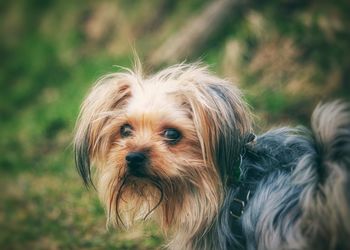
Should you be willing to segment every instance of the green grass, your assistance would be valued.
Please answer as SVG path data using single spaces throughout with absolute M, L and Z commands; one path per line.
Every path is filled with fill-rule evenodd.
M 10 99 L 11 104 L 5 119 L 1 121 L 1 150 L 0 207 L 0 249 L 22 249 L 28 247 L 34 249 L 155 249 L 162 241 L 155 227 L 151 225 L 136 228 L 130 232 L 123 232 L 112 229 L 107 230 L 105 224 L 106 220 L 104 212 L 97 199 L 95 190 L 86 190 L 74 167 L 71 143 L 74 125 L 82 99 L 91 85 L 100 75 L 115 70 L 113 64 L 128 65 L 131 61 L 122 59 L 114 60 L 110 58 L 103 59 L 91 58 L 69 69 L 65 69 L 66 74 L 61 75 L 50 84 L 34 89 L 28 87 L 24 90 L 15 88 L 10 90 L 16 96 L 21 93 L 20 99 L 23 104 L 17 104 L 17 100 Z M 34 85 L 35 80 L 27 78 L 23 86 Z M 57 68 L 50 68 L 48 72 L 55 72 Z
M 129 67 L 132 63 L 132 47 L 135 47 L 142 59 L 146 57 L 165 40 L 201 10 L 208 1 L 194 0 L 184 3 L 166 3 L 163 14 L 156 11 L 164 0 L 143 1 L 137 4 L 131 1 L 65 1 L 19 0 L 0 2 L 0 13 L 3 20 L 0 24 L 0 90 L 0 249 L 156 249 L 164 242 L 157 227 L 151 223 L 142 224 L 127 232 L 115 229 L 106 229 L 106 218 L 95 191 L 85 189 L 75 169 L 71 144 L 75 122 L 81 102 L 94 81 L 104 74 L 118 70 L 114 65 Z M 301 121 L 306 123 L 313 105 L 324 95 L 350 97 L 347 81 L 349 77 L 349 58 L 344 51 L 348 51 L 350 36 L 348 30 L 336 30 L 329 39 L 317 25 L 318 18 L 323 15 L 330 20 L 327 12 L 318 12 L 318 7 L 309 5 L 291 6 L 292 14 L 280 13 L 280 5 L 272 1 L 266 6 L 252 4 L 251 9 L 266 19 L 268 27 L 262 36 L 254 33 L 243 9 L 238 12 L 209 42 L 199 53 L 187 59 L 195 61 L 199 58 L 210 65 L 212 70 L 225 76 L 224 67 L 227 41 L 238 41 L 242 46 L 238 77 L 248 102 L 263 122 L 257 122 L 263 127 L 276 123 Z M 262 67 L 255 71 L 249 67 L 270 37 L 277 40 L 276 51 L 282 38 L 293 40 L 300 55 L 292 65 L 287 64 L 283 67 L 297 69 L 290 72 L 268 72 L 272 85 L 262 80 L 266 73 Z M 308 86 L 315 80 L 320 90 L 313 92 L 289 93 L 287 83 L 310 65 L 313 69 Z M 87 22 L 92 20 L 98 29 L 108 26 L 106 10 L 113 10 L 111 29 L 103 32 L 100 38 L 93 38 Z M 331 6 L 334 13 L 340 12 L 338 18 L 345 27 L 349 27 L 348 15 L 349 5 L 343 2 L 340 11 L 337 4 Z M 308 12 L 312 22 L 310 27 L 303 25 L 301 18 Z M 107 6 L 99 17 L 97 10 L 102 6 Z M 267 68 L 280 62 L 265 62 Z M 335 82 L 329 88 L 326 82 Z
M 95 191 L 86 189 L 75 170 L 71 144 L 75 121 L 83 98 L 94 81 L 102 75 L 116 70 L 115 65 L 131 66 L 131 56 L 127 54 L 116 57 L 101 53 L 87 53 L 82 49 L 85 42 L 78 28 L 79 17 L 84 9 L 77 5 L 61 5 L 57 2 L 50 2 L 47 7 L 41 6 L 41 2 L 28 2 L 26 6 L 23 1 L 6 6 L 2 13 L 14 13 L 6 15 L 11 29 L 18 29 L 19 33 L 12 34 L 13 38 L 9 37 L 1 42 L 0 53 L 5 61 L 1 61 L 0 81 L 1 90 L 0 100 L 0 249 L 154 249 L 161 244 L 162 240 L 156 226 L 149 224 L 141 225 L 128 232 L 106 228 L 106 218 Z M 54 21 L 54 17 L 63 18 L 63 24 L 58 20 Z M 8 28 L 4 24 L 1 31 L 5 32 Z M 73 17 L 65 14 L 65 7 Z M 44 28 L 49 24 L 49 29 Z
M 113 64 L 128 65 L 131 61 L 120 59 L 116 60 L 109 58 L 101 59 L 90 58 L 70 68 L 64 68 L 61 73 L 56 71 L 63 65 L 41 65 L 37 66 L 35 61 L 30 67 L 44 67 L 38 77 L 26 76 L 18 86 L 10 87 L 9 94 L 17 97 L 9 97 L 8 106 L 4 113 L 5 119 L 1 121 L 1 151 L 0 208 L 0 249 L 21 249 L 25 248 L 40 249 L 153 249 L 162 242 L 154 226 L 148 225 L 144 230 L 140 227 L 128 232 L 124 232 L 106 229 L 104 212 L 96 198 L 96 192 L 85 189 L 74 167 L 71 143 L 74 125 L 82 99 L 93 82 L 101 75 L 115 70 Z M 46 72 L 42 79 L 51 82 L 38 86 L 34 83 L 41 80 L 40 74 Z M 46 53 L 44 53 L 35 60 L 42 60 L 46 59 Z M 55 77 L 50 76 L 52 72 L 59 75 Z
M 2 193 L 0 207 L 1 211 L 0 216 L 1 231 L 0 238 L 0 249 L 21 249 L 25 248 L 38 249 L 155 249 L 162 241 L 155 227 L 150 224 L 135 228 L 129 232 L 106 229 L 104 211 L 96 197 L 95 192 L 85 190 L 82 186 L 80 181 L 73 171 L 66 171 L 69 173 L 49 174 L 22 173 L 15 178 L 3 174 L 0 179 Z

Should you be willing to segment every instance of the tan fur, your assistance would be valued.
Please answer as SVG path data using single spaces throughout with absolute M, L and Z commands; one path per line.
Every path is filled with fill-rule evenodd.
M 223 198 L 226 180 L 221 180 L 218 157 L 215 153 L 219 149 L 231 152 L 224 155 L 238 156 L 234 148 L 241 148 L 240 142 L 251 129 L 249 114 L 238 90 L 226 81 L 209 74 L 206 68 L 199 65 L 176 65 L 148 78 L 142 77 L 141 68 L 137 68 L 135 73 L 129 70 L 123 73 L 116 73 L 108 75 L 99 80 L 84 102 L 78 123 L 75 141 L 76 148 L 87 142 L 88 154 L 96 168 L 97 187 L 101 200 L 105 205 L 110 223 L 129 227 L 137 220 L 152 216 L 156 219 L 170 239 L 169 248 L 176 249 L 210 248 L 207 244 L 215 244 L 215 239 L 208 242 L 200 239 L 216 236 L 201 237 L 206 234 L 210 234 L 210 227 L 214 222 Z M 127 174 L 125 159 L 126 154 L 133 151 L 145 151 L 150 156 L 149 169 L 149 178 L 138 178 Z M 176 128 L 183 134 L 181 141 L 175 145 L 166 144 L 162 135 L 165 128 Z M 127 123 L 131 125 L 135 131 L 132 137 L 122 138 L 119 132 L 122 125 Z M 220 165 L 232 164 L 233 158 L 227 158 Z M 220 95 L 227 92 L 228 98 Z M 228 113 L 219 113 L 226 110 Z

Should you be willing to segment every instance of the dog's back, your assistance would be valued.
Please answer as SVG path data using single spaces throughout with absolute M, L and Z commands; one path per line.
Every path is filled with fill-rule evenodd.
M 241 181 L 252 185 L 254 194 L 250 200 L 241 220 L 245 244 L 247 249 L 350 249 L 350 110 L 348 105 L 339 101 L 319 106 L 315 109 L 312 118 L 312 131 L 284 128 L 270 131 L 258 137 L 256 144 L 248 148 L 243 160 Z

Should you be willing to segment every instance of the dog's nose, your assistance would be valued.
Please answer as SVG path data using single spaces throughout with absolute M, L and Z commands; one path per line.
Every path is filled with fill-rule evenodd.
M 146 160 L 146 156 L 145 153 L 141 152 L 129 152 L 126 156 L 125 158 L 127 163 L 128 167 L 133 168 L 137 168 L 143 166 Z
M 134 176 L 143 177 L 145 176 L 147 171 L 145 167 L 144 168 L 147 158 L 146 154 L 143 152 L 129 152 L 126 156 L 125 158 L 128 168 L 129 175 L 130 174 Z

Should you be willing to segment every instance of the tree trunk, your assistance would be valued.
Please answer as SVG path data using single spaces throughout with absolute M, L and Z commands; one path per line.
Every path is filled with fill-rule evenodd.
M 176 33 L 167 40 L 157 49 L 152 53 L 149 59 L 149 63 L 154 66 L 164 64 L 178 62 L 185 59 L 198 52 L 224 23 L 228 21 L 230 14 L 232 14 L 233 7 L 245 1 L 231 0 L 215 0 L 210 2 L 199 15 L 191 19 Z

